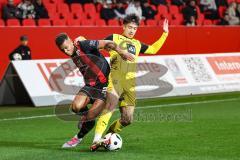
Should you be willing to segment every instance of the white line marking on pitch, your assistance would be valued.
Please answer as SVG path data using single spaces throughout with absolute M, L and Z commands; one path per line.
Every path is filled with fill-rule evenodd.
M 162 104 L 149 106 L 143 107 L 136 107 L 136 109 L 144 109 L 155 108 L 166 107 L 179 106 L 188 105 L 203 104 L 212 103 L 223 102 L 227 102 L 240 100 L 240 98 L 230 98 L 232 99 L 214 100 L 205 101 L 191 102 L 180 103 L 166 104 Z M 5 121 L 22 120 L 33 119 L 40 118 L 44 118 L 55 117 L 58 115 L 52 114 L 48 115 L 33 116 L 27 117 L 22 117 L 10 118 L 0 119 L 0 122 Z M 69 114 L 60 114 L 57 116 L 67 116 L 72 114 L 67 113 Z

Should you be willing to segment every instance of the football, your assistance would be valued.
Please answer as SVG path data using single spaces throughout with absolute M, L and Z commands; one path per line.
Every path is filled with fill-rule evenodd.
M 108 134 L 104 136 L 104 140 L 109 141 L 108 143 L 109 144 L 105 146 L 106 149 L 110 151 L 116 151 L 122 148 L 122 143 L 123 143 L 122 139 L 120 135 L 116 133 L 108 133 Z

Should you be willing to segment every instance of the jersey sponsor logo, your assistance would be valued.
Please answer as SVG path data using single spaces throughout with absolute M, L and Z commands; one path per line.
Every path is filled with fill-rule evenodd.
M 127 48 L 128 52 L 135 55 L 136 54 L 136 50 L 135 46 L 131 44 L 127 44 Z

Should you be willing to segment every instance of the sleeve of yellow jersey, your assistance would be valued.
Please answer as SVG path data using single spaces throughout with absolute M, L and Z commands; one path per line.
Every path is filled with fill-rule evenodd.
M 160 49 L 164 43 L 168 35 L 168 33 L 164 32 L 163 32 L 162 36 L 155 42 L 151 45 L 148 45 L 141 43 L 141 48 L 140 52 L 146 54 L 156 54 Z

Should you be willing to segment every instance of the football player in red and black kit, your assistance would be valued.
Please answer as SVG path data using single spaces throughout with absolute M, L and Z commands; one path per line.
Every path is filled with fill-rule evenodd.
M 78 126 L 80 130 L 78 134 L 76 135 L 62 146 L 64 148 L 69 148 L 76 147 L 82 140 L 85 135 L 94 127 L 95 123 L 95 118 L 100 114 L 103 109 L 105 105 L 106 95 L 106 89 L 108 82 L 108 76 L 110 72 L 110 68 L 108 62 L 104 57 L 99 51 L 99 49 L 106 49 L 107 51 L 114 50 L 125 60 L 133 61 L 134 59 L 133 55 L 129 53 L 125 50 L 120 49 L 115 42 L 108 40 L 86 40 L 78 38 L 73 42 L 66 33 L 61 33 L 56 36 L 55 42 L 58 47 L 62 52 L 71 57 L 71 58 L 82 74 L 85 82 L 85 86 L 81 88 L 79 92 L 75 97 L 72 103 L 71 107 L 72 111 L 77 114 L 81 113 L 82 116 Z M 86 108 L 89 103 L 93 104 L 90 109 Z

